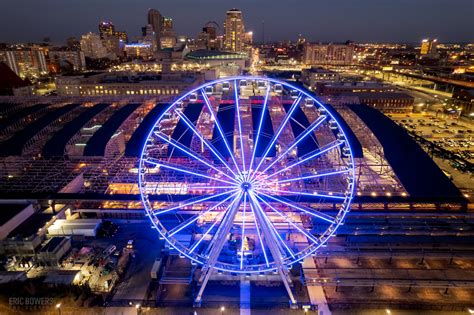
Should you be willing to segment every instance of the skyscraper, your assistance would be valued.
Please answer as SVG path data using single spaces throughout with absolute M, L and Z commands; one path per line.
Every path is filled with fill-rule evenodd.
M 162 49 L 165 48 L 170 48 L 174 47 L 177 41 L 176 38 L 173 28 L 173 21 L 171 17 L 162 17 L 162 28 L 160 40 L 160 46 Z
M 239 10 L 234 8 L 226 12 L 226 18 L 224 26 L 225 32 L 225 37 L 224 48 L 229 51 L 240 52 L 244 50 L 244 45 L 245 29 L 242 17 L 242 12 Z
M 160 39 L 162 31 L 163 21 L 162 15 L 161 14 L 158 10 L 154 9 L 150 9 L 148 12 L 148 25 L 149 23 L 152 27 L 155 34 L 156 42 L 160 44 Z
M 104 21 L 99 24 L 99 30 L 100 38 L 103 39 L 109 36 L 113 36 L 115 33 L 115 28 L 112 22 L 106 22 Z
M 148 44 L 151 45 L 152 49 L 153 52 L 157 50 L 157 45 L 160 44 L 156 42 L 156 38 L 155 33 L 153 30 L 153 29 L 152 25 L 148 24 L 145 28 L 144 26 L 143 42 Z
M 83 34 L 80 42 L 81 44 L 81 49 L 84 53 L 85 56 L 94 59 L 105 58 L 108 54 L 107 50 L 104 44 L 98 35 L 93 33 L 88 33 L 84 35 Z
M 438 56 L 437 47 L 437 39 L 432 39 L 434 40 L 428 39 L 423 39 L 421 44 L 420 53 L 421 57 L 434 58 Z

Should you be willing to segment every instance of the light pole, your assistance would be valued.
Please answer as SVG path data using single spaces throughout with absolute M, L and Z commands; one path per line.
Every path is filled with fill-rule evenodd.
M 140 309 L 141 305 L 140 304 L 136 304 L 135 306 L 137 313 L 137 315 L 140 314 Z
M 61 303 L 57 303 L 59 304 L 55 304 L 57 305 L 55 306 L 58 311 L 58 315 L 61 315 Z
M 221 315 L 223 315 L 225 310 L 225 307 L 223 306 L 222 305 L 220 309 L 221 311 Z

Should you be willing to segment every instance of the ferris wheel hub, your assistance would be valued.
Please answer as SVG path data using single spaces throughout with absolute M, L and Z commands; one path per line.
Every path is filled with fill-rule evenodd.
M 243 192 L 248 192 L 250 189 L 251 191 L 252 185 L 250 182 L 244 182 L 241 184 L 241 188 Z

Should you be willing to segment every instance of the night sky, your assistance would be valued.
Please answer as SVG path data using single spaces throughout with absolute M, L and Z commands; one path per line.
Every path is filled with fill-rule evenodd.
M 351 40 L 358 42 L 418 42 L 425 37 L 436 37 L 442 42 L 474 42 L 474 0 L 286 0 L 107 0 L 0 0 L 0 42 L 31 42 L 40 41 L 47 36 L 55 43 L 63 42 L 67 37 L 80 35 L 89 31 L 98 32 L 97 25 L 100 20 L 110 20 L 115 24 L 117 30 L 125 30 L 132 37 L 140 34 L 140 28 L 146 24 L 146 13 L 149 8 L 156 8 L 164 15 L 173 17 L 176 33 L 195 37 L 207 21 L 216 21 L 221 25 L 225 17 L 226 10 L 234 7 L 242 9 L 247 30 L 254 30 L 254 41 L 262 41 L 262 20 L 265 20 L 265 40 L 270 41 L 286 39 L 296 39 L 300 33 L 311 41 L 336 42 Z

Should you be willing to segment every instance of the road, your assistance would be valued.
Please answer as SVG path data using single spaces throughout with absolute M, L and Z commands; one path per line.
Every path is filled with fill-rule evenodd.
M 150 280 L 150 272 L 155 259 L 160 255 L 163 242 L 159 241 L 157 233 L 151 229 L 149 222 L 134 222 L 132 223 L 120 224 L 119 230 L 115 238 L 118 245 L 125 244 L 129 239 L 134 239 L 134 250 L 130 262 L 126 272 L 116 287 L 111 303 L 113 305 L 121 305 L 126 304 L 130 301 L 140 301 L 146 298 L 146 294 Z

